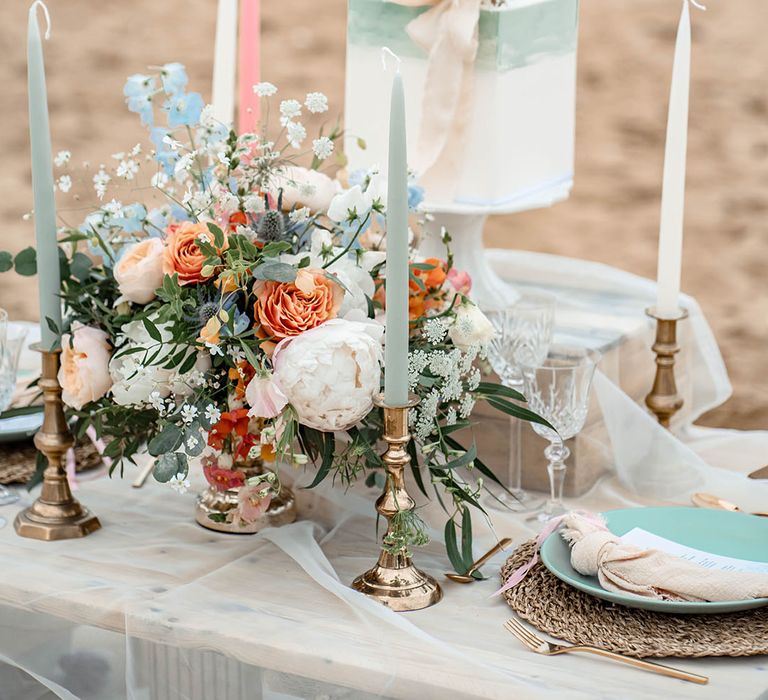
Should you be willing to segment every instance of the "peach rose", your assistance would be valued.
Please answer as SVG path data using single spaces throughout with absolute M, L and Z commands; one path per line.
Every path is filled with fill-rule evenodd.
M 75 323 L 72 329 L 72 334 L 63 334 L 62 339 L 61 365 L 58 375 L 59 382 L 62 387 L 62 398 L 65 404 L 79 411 L 86 404 L 102 397 L 111 389 L 112 383 L 108 367 L 111 353 L 106 333 L 101 330 Z
M 201 274 L 206 258 L 196 243 L 197 238 L 206 237 L 213 243 L 213 236 L 204 223 L 183 222 L 179 224 L 171 224 L 168 228 L 168 233 L 163 258 L 163 270 L 164 274 L 172 275 L 177 272 L 179 285 L 196 284 L 206 281 L 206 277 Z M 222 249 L 227 249 L 228 245 L 226 238 Z
M 164 274 L 163 269 L 163 259 L 164 247 L 162 241 L 158 238 L 148 238 L 128 246 L 114 267 L 114 276 L 121 294 L 126 300 L 139 304 L 146 304 L 156 298 L 155 292 L 162 284 Z
M 336 317 L 344 296 L 344 291 L 339 285 L 327 277 L 323 270 L 309 268 L 298 270 L 296 280 L 291 283 L 257 280 L 254 284 L 254 292 L 257 297 L 254 307 L 254 318 L 258 325 L 257 336 L 261 338 L 270 338 L 260 346 L 270 356 L 277 342 L 285 338 L 297 336 L 306 331 L 316 327 L 328 320 Z

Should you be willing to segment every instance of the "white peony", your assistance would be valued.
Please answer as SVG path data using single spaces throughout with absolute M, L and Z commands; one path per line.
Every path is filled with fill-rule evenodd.
M 454 322 L 448 333 L 454 344 L 464 351 L 472 346 L 483 345 L 491 341 L 497 333 L 492 324 L 482 311 L 473 302 L 465 301 L 459 305 L 455 312 Z
M 274 376 L 296 412 L 300 423 L 322 431 L 335 431 L 349 428 L 366 416 L 373 407 L 373 397 L 380 389 L 383 327 L 373 322 L 362 322 L 334 319 L 293 338 L 285 339 L 278 344 L 273 356 Z
M 285 168 L 283 172 L 276 177 L 272 194 L 277 198 L 279 188 L 283 189 L 282 205 L 283 209 L 288 210 L 298 207 L 306 207 L 312 212 L 326 212 L 334 197 L 342 190 L 339 182 L 318 171 L 296 166 L 290 166 Z

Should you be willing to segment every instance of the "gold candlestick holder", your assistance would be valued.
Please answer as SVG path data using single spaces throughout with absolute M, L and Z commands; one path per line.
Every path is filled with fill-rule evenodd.
M 41 494 L 31 506 L 17 514 L 14 524 L 18 536 L 48 541 L 75 538 L 87 535 L 101 527 L 98 518 L 81 505 L 73 496 L 69 486 L 64 466 L 65 453 L 75 442 L 67 426 L 61 397 L 62 391 L 57 378 L 60 362 L 60 350 L 44 350 L 39 344 L 33 348 L 40 351 L 42 356 L 42 372 L 39 385 L 43 392 L 44 416 L 42 428 L 34 437 L 35 447 L 46 456 L 48 463 L 44 473 Z
M 660 424 L 669 429 L 672 416 L 682 407 L 684 402 L 677 389 L 674 370 L 675 356 L 680 350 L 677 340 L 677 324 L 688 316 L 687 310 L 679 309 L 677 315 L 671 318 L 662 318 L 658 314 L 654 306 L 646 310 L 646 314 L 657 321 L 656 337 L 652 349 L 656 355 L 656 363 L 657 367 L 653 386 L 645 401 L 647 406 L 656 416 Z
M 404 552 L 392 553 L 382 548 L 376 565 L 353 581 L 352 587 L 396 611 L 411 611 L 428 607 L 442 600 L 442 591 L 436 580 L 413 565 L 411 557 Z M 387 535 L 393 531 L 392 520 L 397 513 L 414 509 L 415 503 L 404 486 L 404 470 L 410 462 L 407 447 L 410 437 L 408 430 L 408 410 L 418 402 L 414 398 L 405 406 L 386 406 L 380 395 L 374 403 L 384 409 L 384 437 L 388 447 L 382 458 L 385 465 L 387 478 L 383 493 L 376 501 L 376 510 L 387 519 Z

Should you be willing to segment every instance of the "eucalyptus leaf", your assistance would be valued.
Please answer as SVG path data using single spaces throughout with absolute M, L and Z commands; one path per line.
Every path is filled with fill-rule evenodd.
M 188 427 L 184 436 L 184 445 L 187 456 L 196 457 L 200 455 L 203 451 L 205 449 L 206 443 L 202 433 L 200 424 L 196 421 Z
M 269 261 L 260 265 L 254 269 L 253 274 L 255 279 L 276 281 L 283 283 L 289 283 L 296 280 L 297 269 L 293 266 L 285 263 L 274 261 Z
M 170 423 L 148 443 L 148 450 L 151 455 L 158 457 L 169 453 L 173 453 L 181 444 L 184 436 L 180 428 L 174 424 Z
M 9 252 L 5 251 L 0 251 L 0 273 L 8 271 L 13 268 L 13 256 Z
M 31 247 L 27 247 L 18 253 L 14 260 L 14 266 L 15 270 L 19 275 L 26 276 L 34 276 L 37 272 L 37 265 L 36 250 Z
M 86 281 L 90 273 L 92 262 L 88 256 L 80 252 L 75 252 L 69 264 L 69 268 L 70 275 L 74 277 L 82 283 Z
M 186 455 L 174 452 L 170 452 L 159 456 L 153 469 L 153 477 L 159 482 L 166 483 L 178 474 L 186 476 L 188 469 L 188 464 Z

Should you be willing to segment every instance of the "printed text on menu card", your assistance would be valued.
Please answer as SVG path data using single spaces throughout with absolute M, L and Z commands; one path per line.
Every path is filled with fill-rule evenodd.
M 647 549 L 656 549 L 692 562 L 709 569 L 725 571 L 760 573 L 768 573 L 768 562 L 759 562 L 728 557 L 714 554 L 695 549 L 672 541 L 639 528 L 635 528 L 621 537 L 623 542 Z

